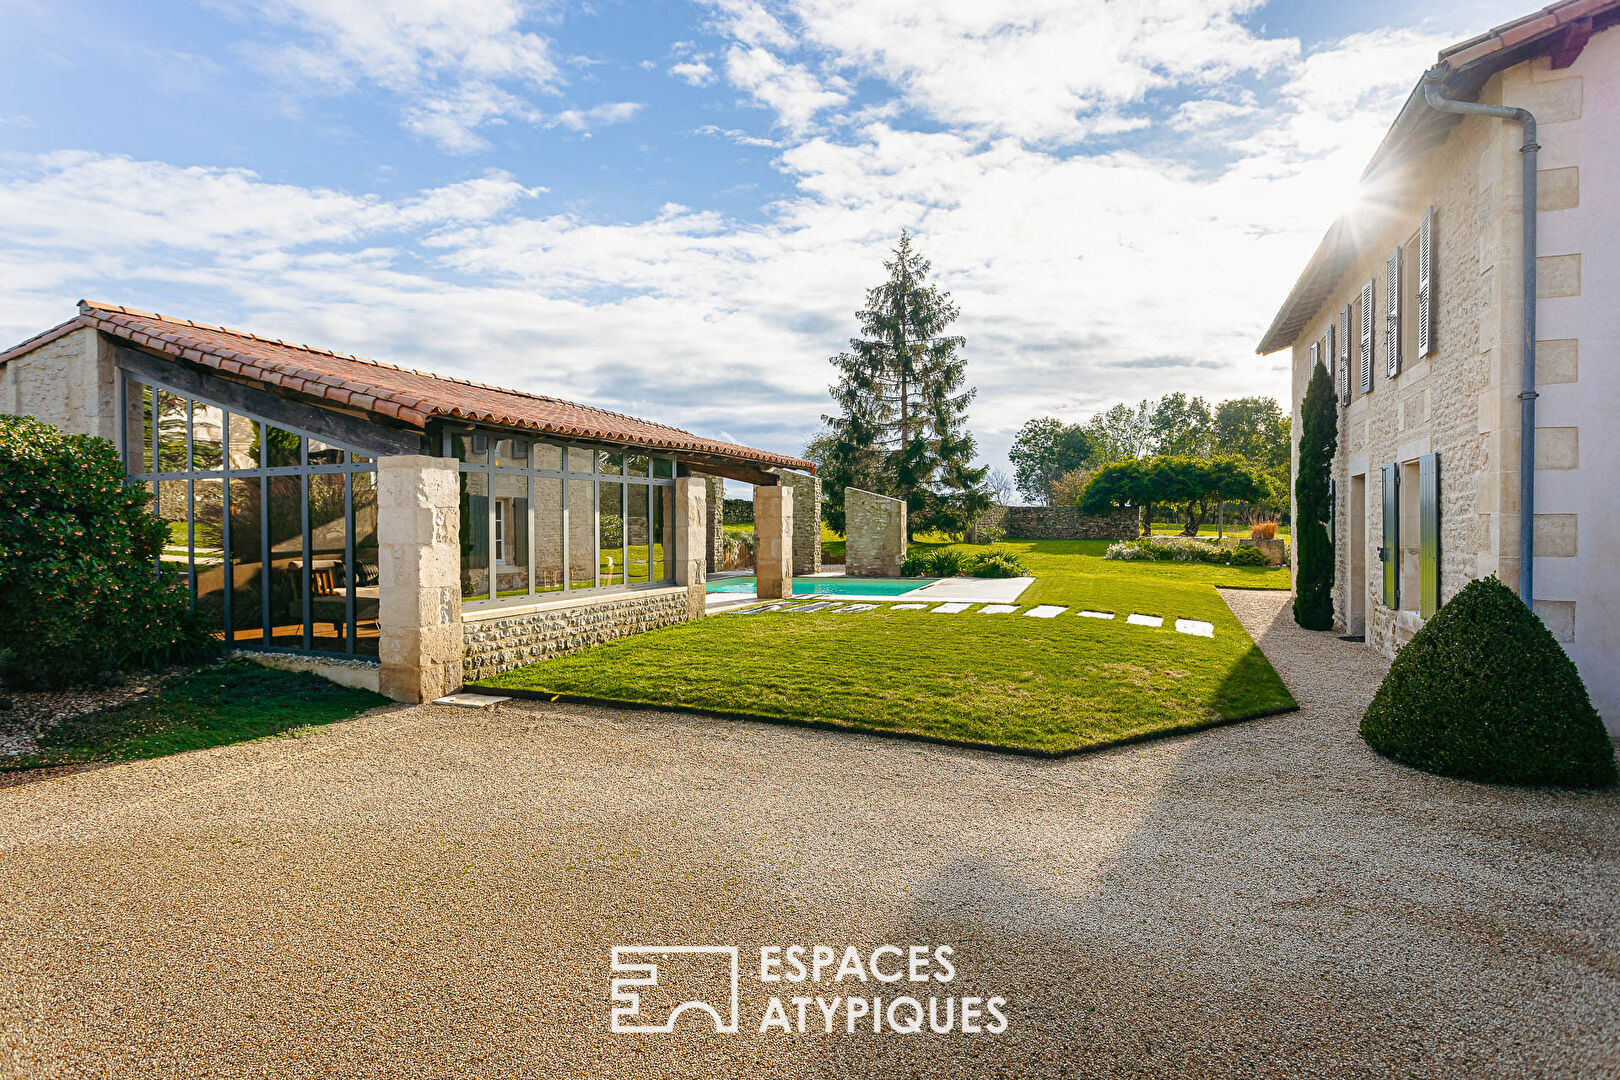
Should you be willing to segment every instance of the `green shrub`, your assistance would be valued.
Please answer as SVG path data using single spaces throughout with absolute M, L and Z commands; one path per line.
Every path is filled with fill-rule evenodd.
M 1239 545 L 1229 550 L 1228 564 L 1233 566 L 1256 567 L 1269 565 L 1269 560 L 1263 551 L 1253 545 Z
M 944 577 L 963 576 L 997 578 L 1025 576 L 1027 572 L 1025 565 L 1012 552 L 992 551 L 980 553 L 966 553 L 954 547 L 942 547 L 911 553 L 902 565 L 902 577 Z
M 0 597 L 0 680 L 21 687 L 53 687 L 84 680 L 105 670 L 204 658 L 215 650 L 205 619 L 191 612 L 189 598 L 178 574 L 153 571 L 169 528 L 151 512 L 148 492 L 126 484 L 119 456 L 108 440 L 66 433 L 30 417 L 0 416 Z
M 1364 740 L 1379 753 L 1428 772 L 1494 783 L 1599 787 L 1615 781 L 1614 750 L 1576 669 L 1539 618 L 1495 577 L 1470 583 L 1428 621 L 1396 657 L 1359 727 Z

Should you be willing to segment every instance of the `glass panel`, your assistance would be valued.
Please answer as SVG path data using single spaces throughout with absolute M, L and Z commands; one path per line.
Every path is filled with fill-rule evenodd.
M 223 481 L 215 478 L 194 481 L 194 529 L 193 570 L 196 582 L 196 609 L 208 617 L 210 628 L 217 634 L 223 635 L 224 623 L 225 570 L 223 526 Z
M 652 504 L 651 545 L 649 555 L 650 581 L 668 581 L 673 579 L 673 553 L 668 531 L 673 512 L 673 486 L 655 486 L 650 489 Z
M 529 467 L 530 440 L 524 438 L 503 438 L 496 441 L 496 465 L 507 467 Z
M 466 463 L 485 464 L 488 460 L 488 437 L 480 434 L 457 433 L 451 436 L 451 455 Z
M 573 479 L 568 482 L 567 499 L 567 511 L 569 543 L 569 589 L 591 588 L 595 586 L 596 556 L 594 485 L 591 480 Z M 571 458 L 577 456 L 578 451 L 570 451 Z
M 654 458 L 652 464 L 652 475 L 657 478 L 674 478 L 674 460 L 667 458 Z
M 264 439 L 263 462 L 266 467 L 287 467 L 300 465 L 301 447 L 302 437 L 295 433 L 264 424 Z
M 259 643 L 262 637 L 261 510 L 260 479 L 255 478 L 230 481 L 230 531 L 229 558 L 232 593 L 232 640 L 243 643 Z
M 127 440 L 126 455 L 129 471 L 133 473 L 150 472 L 152 464 L 151 437 L 151 426 L 152 390 L 133 378 L 126 376 L 124 384 L 125 390 L 125 436 Z
M 612 453 L 605 451 L 598 451 L 598 471 L 603 474 L 616 475 L 622 474 L 622 455 L 618 453 Z
M 260 453 L 259 425 L 249 418 L 236 414 L 231 414 L 228 419 L 228 439 L 229 465 L 231 469 L 249 469 L 259 467 L 261 462 Z
M 561 470 L 563 449 L 556 444 L 540 442 L 534 444 L 531 450 L 533 460 L 532 464 L 534 468 L 546 470 Z
M 488 599 L 490 585 L 489 562 L 489 475 L 481 472 L 461 472 L 460 477 L 460 558 L 462 599 L 467 600 Z
M 269 478 L 270 568 L 270 620 L 272 644 L 281 647 L 302 649 L 304 636 L 303 597 L 303 543 L 302 512 L 303 478 L 299 476 L 277 476 Z M 276 444 L 273 437 L 269 445 L 273 450 Z
M 165 480 L 158 483 L 158 516 L 166 523 L 168 534 L 160 559 L 166 569 L 175 574 L 183 581 L 188 580 L 190 561 L 190 546 L 188 519 L 190 500 L 187 482 L 183 480 Z
M 159 390 L 157 394 L 158 456 L 159 472 L 181 472 L 187 469 L 186 439 L 189 422 L 185 398 L 167 391 Z
M 192 431 L 192 467 L 197 470 L 217 470 L 221 468 L 224 427 L 224 411 L 216 406 L 194 401 L 192 405 L 191 427 Z
M 380 635 L 379 614 L 379 559 L 377 531 L 376 475 L 371 472 L 360 472 L 351 475 L 351 495 L 353 510 L 353 582 L 355 622 L 354 650 L 358 655 L 377 656 Z
M 623 551 L 624 534 L 622 508 L 624 485 L 614 482 L 604 482 L 599 485 L 599 515 L 598 584 L 602 586 L 622 584 L 624 580 Z
M 628 566 L 627 583 L 642 583 L 648 581 L 648 562 L 650 538 L 649 507 L 648 497 L 650 489 L 647 485 L 626 484 L 628 508 L 625 524 L 628 544 Z
M 311 649 L 334 652 L 347 652 L 347 624 L 345 566 L 346 532 L 344 478 L 339 472 L 308 476 L 309 520 L 308 534 L 310 559 L 309 585 L 311 620 Z
M 529 531 L 528 476 L 521 474 L 502 473 L 494 476 L 496 523 L 497 595 L 501 597 L 527 595 L 529 586 Z
M 631 454 L 626 456 L 626 475 L 645 477 L 649 475 L 649 458 L 643 454 Z
M 595 459 L 595 452 L 587 449 L 576 447 L 571 447 L 566 450 L 566 467 L 572 473 L 587 474 L 592 473 Z
M 554 591 L 563 588 L 563 545 L 562 480 L 558 478 L 536 477 L 533 481 L 533 557 L 535 561 L 535 588 L 537 592 Z
M 352 464 L 368 464 L 372 463 L 372 458 L 355 453 L 351 453 L 350 458 Z
M 344 454 L 342 450 L 319 441 L 311 437 L 308 442 L 308 452 L 307 459 L 309 465 L 338 465 L 343 463 Z

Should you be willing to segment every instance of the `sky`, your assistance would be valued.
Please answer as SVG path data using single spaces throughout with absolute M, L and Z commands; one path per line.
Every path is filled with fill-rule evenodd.
M 62 321 L 87 297 L 591 403 L 771 450 L 798 453 L 830 407 L 831 357 L 857 332 L 855 314 L 901 229 L 908 229 L 959 307 L 981 461 L 1002 469 L 1017 428 L 1036 415 L 1078 422 L 1114 404 L 1181 390 L 1208 398 L 1288 394 L 1286 354 L 1258 358 L 1253 349 L 1324 230 L 1355 198 L 1356 177 L 1437 49 L 1531 10 L 1524 0 L 1341 5 L 1241 0 L 592 0 L 588 4 L 523 0 L 0 0 L 0 348 Z

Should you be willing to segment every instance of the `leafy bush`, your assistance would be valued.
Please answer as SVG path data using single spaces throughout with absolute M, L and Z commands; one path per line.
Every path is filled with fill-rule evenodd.
M 1006 536 L 1005 528 L 999 524 L 988 524 L 977 527 L 973 542 L 981 544 L 991 544 L 998 543 L 1004 540 Z
M 109 669 L 200 659 L 216 651 L 206 619 L 190 611 L 189 597 L 177 574 L 153 568 L 168 536 L 168 526 L 151 512 L 148 491 L 125 484 L 123 467 L 114 446 L 108 440 L 66 433 L 30 417 L 0 416 L 0 597 L 0 680 L 21 687 L 55 687 L 83 680 Z
M 1615 780 L 1614 750 L 1575 667 L 1538 617 L 1495 576 L 1468 584 L 1400 650 L 1360 725 L 1362 738 L 1377 752 L 1424 771 L 1494 783 L 1600 787 Z
M 909 555 L 902 566 L 902 577 L 945 577 L 962 576 L 996 578 L 1025 576 L 1028 572 L 1025 564 L 1012 553 L 1004 551 L 992 551 L 980 553 L 967 553 L 951 546 L 915 552 Z
M 1257 547 L 1240 545 L 1229 550 L 1228 564 L 1234 566 L 1256 567 L 1269 565 L 1269 558 Z
M 1278 523 L 1274 521 L 1256 521 L 1251 524 L 1250 535 L 1252 539 L 1274 539 L 1277 533 Z

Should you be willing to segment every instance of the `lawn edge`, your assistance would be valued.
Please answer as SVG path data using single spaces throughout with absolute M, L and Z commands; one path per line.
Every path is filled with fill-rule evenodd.
M 1048 750 L 932 735 L 901 730 L 867 727 L 831 720 L 792 717 L 735 710 L 722 710 L 682 704 L 639 701 L 600 696 L 517 688 L 469 682 L 468 689 L 529 700 L 612 707 L 788 726 L 848 734 L 867 735 L 1005 755 L 1051 760 L 1057 760 L 1175 736 L 1193 734 L 1205 730 L 1289 714 L 1301 710 L 1298 704 L 1245 716 L 1193 722 L 1062 750 Z

